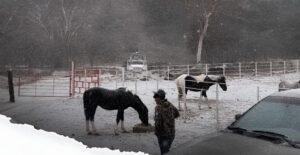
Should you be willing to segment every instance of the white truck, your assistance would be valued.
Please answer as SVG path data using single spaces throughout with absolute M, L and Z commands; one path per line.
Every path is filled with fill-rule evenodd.
M 137 72 L 141 72 L 147 70 L 147 63 L 146 56 L 145 56 L 138 52 L 136 52 L 131 54 L 127 61 L 127 70 L 130 71 Z

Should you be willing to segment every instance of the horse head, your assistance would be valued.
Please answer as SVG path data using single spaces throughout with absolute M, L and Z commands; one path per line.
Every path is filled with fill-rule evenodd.
M 224 76 L 220 76 L 218 80 L 218 83 L 224 92 L 225 91 L 227 90 L 226 78 Z
M 133 95 L 135 104 L 134 104 L 133 108 L 137 111 L 139 115 L 139 119 L 141 120 L 144 125 L 148 125 L 149 124 L 148 121 L 148 109 L 142 101 L 137 95 Z

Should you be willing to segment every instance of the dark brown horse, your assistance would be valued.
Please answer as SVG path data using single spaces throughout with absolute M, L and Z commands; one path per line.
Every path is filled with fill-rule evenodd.
M 120 120 L 122 121 L 121 123 L 121 127 L 124 132 L 126 132 L 125 128 L 124 127 L 124 110 L 130 107 L 134 109 L 138 112 L 139 116 L 140 119 L 143 124 L 148 125 L 148 110 L 147 108 L 138 96 L 129 91 L 128 90 L 127 92 L 125 88 L 120 88 L 116 90 L 110 90 L 103 88 L 93 88 L 86 90 L 83 95 L 84 110 L 86 121 L 86 130 L 88 134 L 93 134 L 97 135 L 98 134 L 95 127 L 94 122 L 94 118 L 97 106 L 98 107 L 99 106 L 107 110 L 118 110 L 116 121 L 115 135 L 116 134 L 118 134 L 118 125 Z M 89 126 L 89 122 L 91 122 L 92 128 L 92 132 L 90 131 Z

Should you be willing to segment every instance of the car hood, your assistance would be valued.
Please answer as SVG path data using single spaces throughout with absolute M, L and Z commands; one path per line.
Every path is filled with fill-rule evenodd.
M 255 138 L 249 137 L 242 135 L 226 132 L 221 132 L 223 133 L 218 133 L 210 135 L 200 138 L 188 143 L 184 144 L 177 148 L 173 148 L 169 154 L 188 155 L 228 155 L 300 155 L 300 149 L 294 148 L 286 145 L 280 144 L 275 144 L 269 141 Z

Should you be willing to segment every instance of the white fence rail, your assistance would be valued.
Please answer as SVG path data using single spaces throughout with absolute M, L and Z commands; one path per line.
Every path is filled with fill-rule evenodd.
M 168 80 L 171 79 L 176 78 L 178 75 L 183 74 L 197 75 L 201 74 L 212 74 L 223 75 L 229 77 L 240 77 L 238 78 L 253 76 L 269 76 L 281 74 L 292 73 L 299 72 L 299 60 L 290 60 L 286 61 L 280 61 L 258 62 L 232 63 L 210 64 L 183 65 L 153 66 L 149 66 L 146 75 L 156 74 L 160 77 Z

